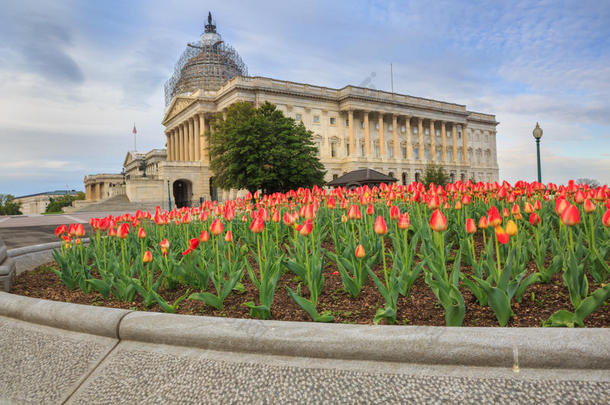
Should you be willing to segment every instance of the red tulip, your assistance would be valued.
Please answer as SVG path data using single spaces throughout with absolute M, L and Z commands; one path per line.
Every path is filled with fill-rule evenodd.
M 568 226 L 572 226 L 576 225 L 580 223 L 580 215 L 577 207 L 568 203 L 568 205 L 563 211 L 560 218 L 562 223 Z
M 499 226 L 502 222 L 502 218 L 498 210 L 495 206 L 493 206 L 489 209 L 488 214 L 488 222 L 489 226 L 494 227 L 495 227 Z
M 348 209 L 347 216 L 350 220 L 357 219 L 361 219 L 362 217 L 358 205 L 353 205 Z
M 398 206 L 394 205 L 393 204 L 390 208 L 390 218 L 393 220 L 397 220 L 400 216 L 400 210 Z
M 534 204 L 534 208 L 537 212 L 538 211 L 541 209 L 541 204 L 539 200 L 536 200 Z
M 208 232 L 209 231 L 203 230 L 200 235 L 200 238 L 199 238 L 201 242 L 205 243 L 209 241 L 209 237 L 210 237 Z
M 163 239 L 160 243 L 159 241 L 159 246 L 160 246 L 162 250 L 168 250 L 170 246 L 170 242 L 166 239 Z
M 555 203 L 555 210 L 557 214 L 561 216 L 564 210 L 570 205 L 568 201 L 563 196 L 559 196 L 561 197 L 558 197 Z
M 142 228 L 139 228 L 137 235 L 138 238 L 142 239 L 146 237 L 146 233 L 144 229 L 144 228 L 140 227 Z
M 152 254 L 149 249 L 144 254 L 142 259 L 143 263 L 148 263 L 152 262 L 153 256 L 152 258 Z
M 233 221 L 233 220 L 235 216 L 235 211 L 233 207 L 229 205 L 225 211 L 224 217 L 225 215 L 225 220 L 229 222 Z
M 432 210 L 434 210 L 440 207 L 441 203 L 440 202 L 439 196 L 436 194 L 433 196 L 432 196 L 428 202 L 428 208 Z
M 585 212 L 589 214 L 595 211 L 596 210 L 596 206 L 590 198 L 586 198 L 584 201 L 584 208 Z
M 524 207 L 524 211 L 528 214 L 530 214 L 534 212 L 534 208 L 530 202 L 525 202 Z
M 483 216 L 484 217 L 481 217 L 479 221 L 478 226 L 481 229 L 485 229 L 489 226 L 488 225 L 487 217 Z
M 406 212 L 401 215 L 400 216 L 398 220 L 398 228 L 402 230 L 405 230 L 409 228 L 410 224 L 410 218 L 408 212 Z
M 533 226 L 538 226 L 541 222 L 541 220 L 537 213 L 531 213 L 529 219 L 529 223 Z
M 375 211 L 373 204 L 371 204 L 373 203 L 369 204 L 366 211 L 367 215 L 373 215 Z
M 379 235 L 385 235 L 387 232 L 387 225 L 383 217 L 382 216 L 378 216 L 375 221 L 374 226 L 374 231 Z
M 223 231 L 224 228 L 222 222 L 218 219 L 214 219 L 210 227 L 210 233 L 213 235 L 220 235 Z
M 465 205 L 469 205 L 471 202 L 471 197 L 469 195 L 465 194 L 464 194 L 461 200 L 461 204 Z
M 199 245 L 200 242 L 198 238 L 191 238 L 189 241 L 189 247 L 191 250 L 195 250 Z
M 507 244 L 510 238 L 509 234 L 505 232 L 503 228 L 501 226 L 497 226 L 496 228 L 495 226 L 495 233 L 498 241 L 502 244 Z
M 610 208 L 608 208 L 602 217 L 602 222 L 605 227 L 610 227 Z
M 63 236 L 67 231 L 67 229 L 66 225 L 61 225 L 57 227 L 55 231 L 55 235 L 59 237 Z
M 337 204 L 336 205 L 336 201 L 333 197 L 329 197 L 326 202 L 327 207 L 330 209 L 335 209 Z
M 117 236 L 121 239 L 125 239 L 127 238 L 130 231 L 130 227 L 128 223 L 122 223 L 118 228 L 117 232 Z
M 307 219 L 303 224 L 297 227 L 297 230 L 301 235 L 306 236 L 310 235 L 313 229 L 313 223 L 311 219 Z
M 113 228 L 109 228 L 108 231 L 108 236 L 111 237 L 116 237 L 117 235 L 117 231 Z
M 292 226 L 295 221 L 294 217 L 288 212 L 285 212 L 283 216 L 283 222 L 288 226 Z
M 574 200 L 576 204 L 580 204 L 584 202 L 586 197 L 584 192 L 580 189 L 575 193 Z
M 274 210 L 272 214 L 272 222 L 277 223 L 279 223 L 281 219 L 280 212 L 278 210 Z
M 506 208 L 504 208 L 503 211 L 503 217 L 508 218 L 510 215 L 509 210 Z
M 465 225 L 466 231 L 468 234 L 472 234 L 476 232 L 477 228 L 475 224 L 475 223 L 474 219 L 470 218 L 468 218 Z
M 520 214 L 520 208 L 518 204 L 514 204 L 511 209 L 511 212 L 513 216 Z
M 433 230 L 437 232 L 441 232 L 446 230 L 447 228 L 447 221 L 445 217 L 441 211 L 437 209 L 432 213 L 432 215 L 430 221 L 430 225 Z
M 259 233 L 263 232 L 265 225 L 264 219 L 258 216 L 251 222 L 250 228 L 251 232 L 255 233 Z
M 189 212 L 187 212 L 182 216 L 181 221 L 181 223 L 184 224 L 189 224 L 192 222 L 192 218 Z
M 226 242 L 232 242 L 233 240 L 233 236 L 231 230 L 228 230 L 226 234 L 225 233 L 225 238 L 224 238 Z
M 365 257 L 365 251 L 362 245 L 360 244 L 358 244 L 355 251 L 355 257 L 360 259 Z

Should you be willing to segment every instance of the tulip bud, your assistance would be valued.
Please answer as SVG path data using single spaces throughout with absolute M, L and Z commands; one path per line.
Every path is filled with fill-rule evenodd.
M 198 238 L 191 238 L 189 241 L 189 246 L 190 250 L 194 250 L 198 247 L 200 242 Z
M 429 209 L 434 210 L 440 207 L 441 204 L 440 201 L 439 197 L 436 193 L 428 202 L 428 207 Z
M 152 258 L 152 254 L 149 249 L 144 254 L 142 259 L 143 263 L 148 263 L 152 262 L 153 256 Z
M 445 217 L 440 210 L 436 209 L 432 214 L 430 221 L 430 225 L 433 230 L 437 232 L 441 232 L 446 230 L 447 228 L 447 221 Z
M 250 228 L 251 232 L 255 233 L 259 233 L 263 232 L 265 225 L 264 219 L 258 216 L 251 222 Z
M 561 216 L 564 210 L 568 207 L 569 203 L 565 198 L 566 197 L 560 196 L 562 197 L 558 197 L 555 203 L 555 210 L 557 214 Z
M 472 234 L 476 232 L 476 228 L 477 229 L 473 218 L 468 218 L 465 225 L 466 231 L 468 234 Z
M 602 222 L 605 227 L 610 227 L 610 208 L 608 208 L 602 217 Z
M 529 223 L 533 226 L 538 226 L 541 222 L 541 220 L 537 213 L 531 213 L 529 219 Z
M 366 257 L 365 256 L 365 251 L 362 245 L 360 244 L 358 244 L 355 251 L 355 257 L 359 259 Z
M 341 219 L 342 223 L 346 223 L 348 219 L 346 215 L 344 213 L 341 217 Z
M 584 201 L 584 208 L 585 212 L 589 214 L 595 211 L 596 210 L 596 206 L 590 198 L 586 198 Z
M 534 208 L 530 202 L 525 202 L 524 207 L 524 209 L 525 213 L 530 214 L 534 212 Z
M 390 208 L 390 218 L 393 220 L 397 220 L 400 216 L 400 210 L 398 206 L 394 205 L 393 204 Z
M 504 218 L 508 218 L 510 215 L 509 210 L 506 208 L 503 209 L 503 214 L 502 214 Z
M 124 223 L 120 225 L 117 231 L 117 236 L 121 239 L 125 239 L 127 238 L 130 231 L 130 227 L 128 223 Z
M 280 213 L 279 210 L 274 210 L 272 216 L 272 222 L 277 223 L 279 223 L 281 219 Z
M 228 230 L 224 238 L 226 242 L 232 242 L 233 240 L 233 236 L 231 230 Z
M 108 231 L 108 236 L 111 237 L 116 237 L 117 235 L 117 231 L 113 228 L 109 228 Z
M 484 217 L 481 217 L 479 221 L 478 226 L 481 229 L 485 229 L 489 226 L 488 225 L 487 217 L 483 216 Z
M 518 228 L 516 224 L 513 220 L 508 220 L 507 224 L 506 225 L 506 233 L 511 237 L 516 235 L 518 231 Z
M 498 242 L 502 244 L 507 244 L 510 238 L 510 235 L 504 231 L 504 230 L 501 226 L 497 226 L 496 228 L 495 226 L 495 232 Z
M 356 205 L 351 205 L 347 213 L 347 217 L 351 220 L 357 219 L 361 219 L 362 217 L 358 206 Z
M 137 235 L 138 238 L 141 239 L 142 239 L 146 237 L 146 233 L 144 229 L 145 228 L 139 228 Z
M 387 232 L 387 225 L 383 217 L 382 216 L 378 216 L 375 221 L 374 226 L 374 231 L 379 235 L 385 235 Z
M 574 200 L 576 204 L 580 204 L 584 202 L 585 200 L 585 194 L 580 188 L 576 193 L 574 197 Z
M 160 242 L 159 243 L 159 247 L 160 245 L 161 249 L 165 249 L 165 250 L 169 249 L 170 245 L 170 242 L 166 239 L 165 239 Z
M 311 219 L 307 219 L 303 224 L 297 227 L 297 230 L 301 235 L 306 236 L 310 235 L 313 229 L 313 223 Z
M 580 223 L 580 215 L 577 207 L 568 203 L 568 205 L 563 211 L 560 218 L 562 223 L 568 226 L 572 226 L 576 225 Z
M 210 233 L 213 235 L 220 235 L 223 231 L 224 228 L 222 222 L 218 219 L 214 219 L 210 227 Z
M 200 235 L 200 238 L 199 238 L 201 242 L 205 243 L 209 241 L 209 237 L 210 237 L 208 232 L 209 231 L 203 230 Z
M 400 216 L 398 222 L 398 228 L 402 230 L 405 230 L 409 228 L 410 224 L 410 218 L 408 212 L 406 212 L 401 215 Z
M 367 206 L 367 210 L 366 211 L 367 215 L 373 215 L 375 211 L 374 208 L 373 204 L 372 203 Z
M 61 225 L 57 227 L 55 231 L 55 235 L 59 237 L 63 236 L 67 231 L 67 229 L 66 225 Z
M 502 222 L 502 218 L 498 210 L 495 206 L 493 206 L 489 209 L 488 214 L 488 222 L 489 226 L 494 227 L 495 227 L 499 226 Z

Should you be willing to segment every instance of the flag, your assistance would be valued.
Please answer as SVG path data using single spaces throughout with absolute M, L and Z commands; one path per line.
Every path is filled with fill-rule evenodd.
M 138 133 L 137 132 L 135 124 L 134 123 L 133 131 L 132 131 L 134 135 Z

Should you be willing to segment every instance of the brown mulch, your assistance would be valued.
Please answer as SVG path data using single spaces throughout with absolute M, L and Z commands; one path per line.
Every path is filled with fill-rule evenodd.
M 384 305 L 383 298 L 370 278 L 357 298 L 353 298 L 343 289 L 340 276 L 333 274 L 337 269 L 335 264 L 326 259 L 324 272 L 325 282 L 318 304 L 318 312 L 329 311 L 338 323 L 372 324 L 376 311 Z M 18 276 L 11 292 L 18 295 L 82 304 L 146 311 L 163 312 L 157 304 L 145 309 L 138 295 L 133 302 L 121 302 L 114 299 L 105 299 L 97 292 L 86 294 L 78 289 L 70 291 L 51 269 L 53 262 Z M 508 327 L 538 327 L 556 311 L 562 309 L 573 311 L 568 292 L 562 281 L 561 274 L 556 274 L 548 284 L 534 284 L 527 289 L 521 303 L 513 302 L 514 317 L 508 323 Z M 420 274 L 412 289 L 409 297 L 400 296 L 398 302 L 397 323 L 405 325 L 422 325 L 445 326 L 444 310 Z M 222 310 L 217 310 L 199 301 L 193 300 L 183 300 L 176 312 L 180 314 L 249 318 L 249 309 L 242 304 L 251 301 L 258 302 L 258 291 L 245 273 L 242 282 L 246 290 L 242 293 L 234 292 L 227 297 Z M 311 321 L 310 316 L 289 297 L 286 286 L 296 291 L 298 281 L 293 273 L 285 273 L 280 278 L 272 306 L 272 319 L 291 321 Z M 464 326 L 499 326 L 491 307 L 478 305 L 476 299 L 468 289 L 461 287 L 466 306 Z M 587 327 L 610 327 L 610 312 L 606 303 L 584 320 Z M 175 290 L 160 290 L 160 295 L 170 303 L 185 293 L 187 288 L 181 286 Z M 599 287 L 593 280 L 589 280 L 590 292 Z M 475 244 L 477 252 L 482 249 L 482 241 L 476 240 Z M 467 274 L 471 273 L 471 268 L 462 265 L 462 271 Z M 536 270 L 533 262 L 528 265 L 528 273 Z M 380 265 L 374 269 L 379 276 L 383 273 Z M 302 287 L 304 296 L 308 297 L 306 288 Z

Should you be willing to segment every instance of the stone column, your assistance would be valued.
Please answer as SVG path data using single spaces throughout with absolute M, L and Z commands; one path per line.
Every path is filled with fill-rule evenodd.
M 418 126 L 419 144 L 419 161 L 423 161 L 425 157 L 424 137 L 423 130 L 423 119 L 421 118 L 417 118 L 418 122 Z
M 384 159 L 384 150 L 385 152 L 384 143 L 384 124 L 383 113 L 379 111 L 379 118 L 378 116 L 379 122 L 379 137 L 380 153 L 380 157 Z
M 166 160 L 170 160 L 170 153 L 171 149 L 170 140 L 170 131 L 165 131 L 166 139 Z
M 173 161 L 177 161 L 179 157 L 178 154 L 179 154 L 178 149 L 178 133 L 179 131 L 177 127 L 173 129 L 172 130 L 172 135 L 171 133 L 172 141 L 172 159 Z
M 206 131 L 206 124 L 205 115 L 201 113 L 200 118 L 200 125 L 202 140 L 202 150 L 203 160 L 206 161 L 208 160 L 208 145 Z
M 466 133 L 467 129 L 466 124 L 462 124 L 462 132 L 463 152 L 463 161 L 464 163 L 468 163 L 467 149 L 467 135 Z
M 392 122 L 393 136 L 393 140 L 394 158 L 398 160 L 399 147 L 398 143 L 397 122 L 397 116 L 394 114 L 392 114 Z
M 407 116 L 405 124 L 406 128 L 406 140 L 407 144 L 406 153 L 406 158 L 408 159 L 412 159 L 413 157 L 411 133 L 411 128 L 410 123 L 411 117 Z
M 452 133 L 453 153 L 453 163 L 457 163 L 457 157 L 458 153 L 457 146 L 457 128 L 455 123 L 452 123 Z
M 195 115 L 193 119 L 194 121 L 194 154 L 193 158 L 196 162 L 201 160 L 200 151 L 200 139 L 201 135 L 200 124 L 200 117 L 199 115 Z
M 434 126 L 435 121 L 434 120 L 430 120 L 430 138 L 431 138 L 430 142 L 431 146 L 430 155 L 432 161 L 436 161 L 436 145 L 435 136 L 436 138 L 435 131 L 435 124 Z
M 350 147 L 349 148 L 349 156 L 354 156 L 355 154 L 356 148 L 354 134 L 354 121 L 353 123 L 354 117 L 353 110 L 349 110 L 348 113 L 348 125 L 349 143 Z
M 369 118 L 369 114 L 368 110 L 363 112 L 364 120 L 364 129 L 365 135 L 364 133 L 365 145 L 365 155 L 367 158 L 370 157 L 370 131 Z
M 187 146 L 188 154 L 188 161 L 194 161 L 195 159 L 194 154 L 195 156 L 194 145 L 194 134 L 195 136 L 194 127 L 194 119 L 190 118 L 188 121 L 188 142 Z
M 179 129 L 179 159 L 177 159 L 181 161 L 185 160 L 184 137 L 184 124 L 180 124 Z
M 446 143 L 446 130 L 445 121 L 441 121 L 441 128 L 442 148 L 442 155 L 441 157 L 443 162 L 447 163 Z

